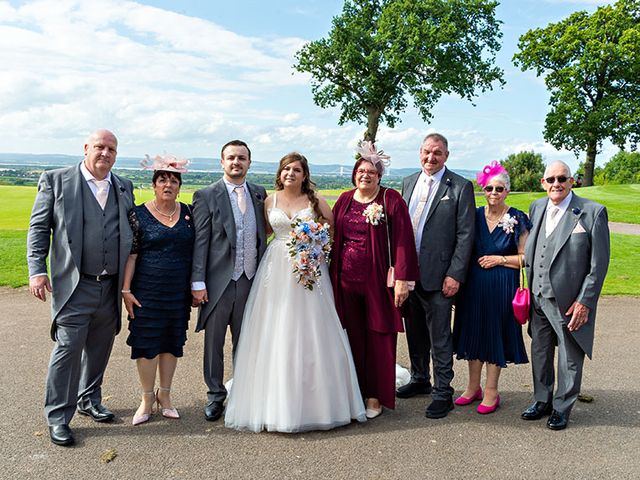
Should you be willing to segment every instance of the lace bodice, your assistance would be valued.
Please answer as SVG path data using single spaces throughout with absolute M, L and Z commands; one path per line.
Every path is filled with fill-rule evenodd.
M 274 232 L 276 240 L 289 240 L 289 234 L 292 229 L 292 224 L 299 218 L 313 218 L 313 209 L 310 207 L 305 208 L 295 213 L 293 217 L 289 218 L 283 210 L 275 206 L 268 210 L 268 216 L 269 222 Z

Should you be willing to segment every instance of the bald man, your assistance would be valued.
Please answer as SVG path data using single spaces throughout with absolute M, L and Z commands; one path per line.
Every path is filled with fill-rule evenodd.
M 548 415 L 547 428 L 560 431 L 567 427 L 570 413 L 580 391 L 584 358 L 585 354 L 591 358 L 593 346 L 597 303 L 609 265 L 610 245 L 607 211 L 603 205 L 580 197 L 571 191 L 574 181 L 569 166 L 557 160 L 547 167 L 541 182 L 548 196 L 532 203 L 529 211 L 532 227 L 525 246 L 525 257 L 528 281 L 532 298 L 531 318 L 529 332 L 532 338 L 531 355 L 535 401 L 520 416 L 526 420 L 537 420 Z M 557 347 L 557 369 L 553 364 Z
M 51 292 L 52 306 L 51 338 L 55 343 L 50 359 L 46 384 L 45 411 L 51 440 L 55 445 L 69 446 L 75 442 L 69 424 L 76 410 L 98 422 L 112 421 L 114 416 L 102 403 L 101 385 L 115 336 L 120 329 L 121 299 L 124 265 L 131 249 L 132 235 L 127 216 L 133 205 L 133 183 L 110 172 L 117 156 L 117 138 L 109 130 L 98 130 L 91 134 L 84 145 L 84 161 L 76 166 L 44 172 L 40 179 L 30 221 L 27 245 L 30 291 L 39 300 L 46 301 L 47 293 Z M 49 255 L 50 273 L 46 261 Z

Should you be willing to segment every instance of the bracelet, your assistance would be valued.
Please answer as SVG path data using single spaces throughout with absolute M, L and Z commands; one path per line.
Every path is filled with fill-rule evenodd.
M 507 262 L 507 260 L 505 256 L 502 256 L 503 265 L 504 264 L 508 263 Z
M 122 295 L 123 294 L 127 293 L 131 293 L 131 290 L 121 290 Z

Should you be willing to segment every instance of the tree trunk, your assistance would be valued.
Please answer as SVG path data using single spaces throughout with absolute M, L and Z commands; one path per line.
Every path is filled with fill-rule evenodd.
M 587 145 L 586 156 L 584 164 L 584 176 L 582 186 L 593 186 L 593 177 L 594 171 L 595 161 L 597 150 L 597 142 L 594 140 L 590 140 Z
M 375 142 L 381 114 L 379 110 L 372 108 L 368 108 L 367 126 L 367 130 L 363 139 L 373 142 Z

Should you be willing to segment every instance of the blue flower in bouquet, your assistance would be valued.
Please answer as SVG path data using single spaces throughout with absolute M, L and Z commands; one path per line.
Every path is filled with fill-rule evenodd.
M 286 245 L 289 249 L 290 260 L 292 264 L 292 272 L 298 283 L 308 290 L 313 290 L 313 286 L 318 282 L 321 275 L 320 265 L 322 261 L 328 262 L 330 250 L 329 224 L 321 224 L 310 218 L 298 218 L 291 226 L 290 238 Z

